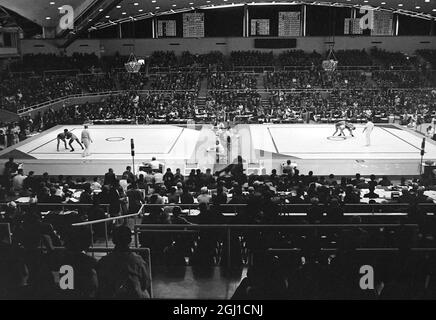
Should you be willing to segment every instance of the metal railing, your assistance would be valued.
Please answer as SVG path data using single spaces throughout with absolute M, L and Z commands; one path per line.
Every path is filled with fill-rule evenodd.
M 398 216 L 406 216 L 410 205 L 401 203 L 373 203 L 369 204 L 363 203 L 358 204 L 346 204 L 342 206 L 344 212 L 344 216 L 375 216 L 379 217 Z M 307 216 L 307 211 L 311 208 L 312 204 L 277 204 L 277 216 L 294 216 L 296 217 Z M 188 211 L 188 216 L 194 216 L 198 215 L 199 204 L 143 204 L 139 212 L 146 216 L 150 213 L 151 209 L 169 207 L 179 207 Z M 221 204 L 216 206 L 211 206 L 218 208 L 223 214 L 228 216 L 237 215 L 239 210 L 247 208 L 248 204 Z M 432 203 L 423 203 L 418 206 L 423 209 L 427 210 L 426 215 L 433 216 L 436 211 L 436 204 Z M 322 210 L 326 210 L 330 207 L 323 205 L 318 205 Z M 193 215 L 192 210 L 197 210 Z
M 113 91 L 95 92 L 75 94 L 57 98 L 52 100 L 36 104 L 31 106 L 18 109 L 18 115 L 22 115 L 31 111 L 35 111 L 44 108 L 49 107 L 55 103 L 66 102 L 71 99 L 77 98 L 96 97 L 104 97 L 112 95 L 116 95 L 125 94 L 131 90 L 117 90 Z M 190 93 L 194 94 L 198 91 L 191 89 L 189 90 L 138 90 L 137 93 L 141 95 L 150 94 L 163 94 L 186 93 Z
M 73 227 L 78 227 L 89 226 L 89 227 L 91 231 L 91 247 L 94 247 L 93 226 L 97 224 L 104 223 L 105 243 L 107 249 L 109 246 L 109 242 L 108 227 L 107 223 L 109 222 L 113 223 L 120 220 L 125 223 L 125 219 L 132 218 L 136 217 L 140 215 L 140 210 L 139 212 L 132 214 L 123 215 L 119 216 L 95 220 L 81 222 L 72 224 Z
M 21 207 L 37 206 L 38 207 L 51 207 L 62 208 L 62 211 L 65 211 L 66 208 L 88 208 L 94 206 L 93 204 L 75 203 L 32 203 L 28 202 L 24 203 L 16 202 L 18 209 L 21 209 Z M 110 205 L 108 204 L 99 204 L 99 207 L 102 207 L 108 209 Z M 0 203 L 0 207 L 5 206 L 9 203 L 2 202 L 4 203 Z
M 11 244 L 12 242 L 12 235 L 10 225 L 9 223 L 0 223 L 0 242 L 6 240 L 6 243 Z
M 135 246 L 139 247 L 140 238 L 139 237 L 142 232 L 153 232 L 158 231 L 170 233 L 176 231 L 184 233 L 194 230 L 194 231 L 209 230 L 220 230 L 224 231 L 226 240 L 227 267 L 231 268 L 231 243 L 232 232 L 242 232 L 253 231 L 266 232 L 301 229 L 315 229 L 316 232 L 321 229 L 356 228 L 367 229 L 390 228 L 410 228 L 414 231 L 418 229 L 418 224 L 282 224 L 260 224 L 256 225 L 230 224 L 205 224 L 201 225 L 187 224 L 142 224 L 134 226 Z

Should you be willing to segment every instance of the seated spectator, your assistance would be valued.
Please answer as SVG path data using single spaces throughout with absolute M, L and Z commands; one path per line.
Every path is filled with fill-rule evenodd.
M 211 197 L 208 193 L 208 191 L 207 187 L 202 187 L 200 191 L 200 195 L 197 198 L 198 203 L 204 203 L 209 204 Z
M 375 191 L 375 186 L 371 184 L 369 187 L 369 192 L 364 195 L 365 198 L 376 199 L 374 198 L 379 198 L 379 195 L 373 191 Z
M 113 241 L 115 245 L 114 251 L 106 256 L 101 258 L 97 265 L 97 271 L 99 283 L 98 297 L 105 299 L 143 299 L 150 298 L 150 272 L 148 264 L 144 261 L 142 257 L 131 251 L 129 247 L 132 239 L 132 234 L 130 229 L 124 225 L 113 229 Z
M 55 267 L 52 271 L 59 271 L 61 266 L 66 265 L 72 266 L 74 273 L 74 288 L 71 290 L 59 290 L 59 298 L 76 299 L 88 299 L 96 297 L 98 285 L 97 273 L 96 271 L 97 261 L 83 252 L 89 249 L 91 242 L 91 233 L 89 229 L 85 227 L 71 227 L 66 238 L 65 243 L 66 250 L 59 253 L 61 254 L 57 257 Z
M 182 212 L 181 208 L 178 206 L 177 206 L 173 208 L 172 213 L 171 224 L 192 224 L 192 223 L 188 221 L 188 220 L 181 216 Z
M 391 186 L 392 184 L 390 180 L 389 180 L 387 176 L 383 176 L 381 180 L 379 181 L 379 185 L 387 187 L 387 186 Z
M 128 199 L 128 214 L 140 212 L 139 211 L 141 207 L 145 202 L 144 196 L 143 192 L 139 189 L 136 182 L 133 182 L 128 188 L 126 195 Z
M 98 180 L 98 177 L 94 177 L 93 180 L 93 181 L 90 186 L 91 191 L 100 190 L 102 189 L 102 187 Z
M 24 180 L 28 177 L 24 175 L 23 169 L 18 169 L 18 171 L 16 175 L 12 178 L 12 185 L 13 191 L 17 193 L 18 194 L 23 191 L 23 186 Z

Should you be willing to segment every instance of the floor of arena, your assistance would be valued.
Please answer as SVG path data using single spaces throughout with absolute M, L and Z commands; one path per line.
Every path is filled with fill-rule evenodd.
M 240 154 L 247 162 L 249 167 L 260 169 L 265 168 L 269 173 L 272 168 L 280 169 L 280 165 L 288 159 L 297 164 L 302 173 L 312 170 L 319 175 L 327 175 L 331 173 L 338 175 L 353 175 L 357 172 L 362 174 L 397 175 L 413 176 L 419 174 L 421 144 L 423 136 L 400 126 L 391 124 L 377 125 L 371 135 L 371 145 L 367 147 L 362 125 L 357 125 L 354 133 L 355 137 L 333 138 L 334 124 L 255 124 L 253 125 L 238 125 L 231 130 L 232 143 L 231 150 L 225 158 L 226 164 Z M 91 155 L 83 159 L 81 147 L 74 141 L 75 152 L 66 151 L 62 141 L 57 153 L 57 134 L 67 128 L 80 138 L 82 126 L 76 125 L 55 127 L 3 151 L 0 155 L 3 159 L 13 156 L 25 164 L 27 170 L 38 172 L 48 172 L 53 175 L 62 174 L 102 175 L 111 167 L 117 172 L 123 171 L 126 165 L 132 164 L 130 140 L 135 139 L 135 164 L 148 161 L 154 156 L 168 167 L 186 170 L 197 167 L 203 170 L 208 167 L 214 169 L 216 155 L 214 151 L 216 133 L 212 126 L 140 125 L 111 125 L 91 126 L 90 131 L 94 142 L 91 147 Z M 428 139 L 424 160 L 436 160 L 436 144 Z M 221 136 L 221 141 L 225 143 L 225 139 Z

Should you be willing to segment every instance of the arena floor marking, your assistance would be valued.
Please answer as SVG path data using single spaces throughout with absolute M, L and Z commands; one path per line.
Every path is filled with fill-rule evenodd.
M 392 132 L 391 132 L 385 128 L 381 127 L 378 127 L 385 131 L 399 139 L 415 148 L 419 150 L 419 151 L 422 149 L 414 145 L 402 138 Z
M 267 128 L 267 129 L 270 136 L 275 149 L 276 153 L 279 153 L 277 146 L 277 145 L 273 136 L 271 132 L 270 127 Z
M 357 138 L 333 141 L 327 139 L 334 131 L 334 125 L 326 124 L 312 125 L 298 124 L 294 125 L 266 124 L 241 124 L 232 129 L 236 135 L 232 141 L 234 146 L 228 159 L 233 159 L 240 154 L 251 166 L 256 165 L 259 170 L 265 168 L 269 173 L 271 169 L 281 170 L 281 165 L 288 159 L 294 159 L 303 174 L 311 170 L 320 175 L 326 175 L 333 173 L 339 175 L 370 174 L 394 176 L 419 174 L 421 136 L 409 130 L 396 125 L 389 127 L 377 126 L 372 136 L 373 146 L 364 148 L 365 138 L 362 125 L 358 125 L 355 134 Z M 133 164 L 130 152 L 130 138 L 135 138 L 136 164 L 151 160 L 154 155 L 169 168 L 182 170 L 198 165 L 200 169 L 214 168 L 215 155 L 209 151 L 215 147 L 215 133 L 211 126 L 206 125 L 199 130 L 173 125 L 106 125 L 90 126 L 91 135 L 97 143 L 91 144 L 91 156 L 82 159 L 80 146 L 73 144 L 75 151 L 65 150 L 56 151 L 56 135 L 66 127 L 79 136 L 82 126 L 75 125 L 60 125 L 22 142 L 0 153 L 2 156 L 15 152 L 17 161 L 24 163 L 26 172 L 31 170 L 40 173 L 72 175 L 89 175 L 104 174 L 110 166 L 118 173 L 123 172 L 126 165 Z M 436 143 L 428 141 L 424 160 L 436 160 Z M 116 138 L 113 142 L 107 141 L 111 138 Z
M 101 127 L 90 127 L 91 134 L 98 144 L 95 143 L 91 145 L 93 156 L 102 156 L 119 155 L 125 153 L 130 155 L 130 138 L 135 139 L 136 154 L 141 155 L 154 154 L 159 155 L 170 154 L 179 141 L 181 137 L 185 132 L 185 128 L 174 126 L 157 127 L 157 126 L 149 128 L 141 126 L 134 127 L 126 126 L 126 128 L 118 127 L 103 126 Z M 38 141 L 33 143 L 34 146 L 28 152 L 25 147 L 20 150 L 37 157 L 40 155 L 61 155 L 67 153 L 73 155 L 77 154 L 81 149 L 77 143 L 73 143 L 76 152 L 71 152 L 63 149 L 63 142 L 61 142 L 59 153 L 56 150 L 56 136 L 60 131 L 59 129 L 47 134 L 50 138 L 48 141 L 44 141 L 46 136 L 42 135 L 40 138 L 41 143 L 37 146 Z M 60 129 L 67 127 L 78 136 L 77 132 L 82 130 L 76 126 L 61 126 Z M 125 138 L 119 141 L 109 141 L 106 139 L 115 136 Z M 144 130 L 150 131 L 150 134 L 144 132 Z M 53 145 L 48 148 L 51 142 Z
M 358 126 L 358 129 L 355 134 L 356 138 L 348 139 L 341 141 L 325 141 L 327 138 L 323 136 L 330 134 L 331 126 L 321 125 L 315 126 L 311 125 L 305 126 L 267 126 L 268 134 L 271 138 L 275 150 L 269 150 L 284 155 L 305 155 L 310 158 L 317 159 L 316 155 L 320 155 L 320 159 L 325 159 L 325 156 L 331 155 L 332 159 L 339 158 L 345 158 L 349 159 L 353 155 L 360 159 L 372 159 L 374 154 L 379 159 L 385 154 L 388 158 L 401 159 L 405 157 L 419 158 L 419 153 L 420 149 L 413 141 L 417 142 L 422 138 L 418 138 L 411 133 L 399 128 L 395 130 L 402 130 L 404 136 L 411 139 L 409 141 L 385 128 L 377 126 L 372 135 L 372 144 L 369 148 L 364 146 L 365 135 L 360 132 L 363 130 L 363 125 Z M 431 156 L 436 156 L 436 147 L 432 144 L 427 145 L 427 153 Z M 256 148 L 261 150 L 261 145 L 257 145 Z
M 39 146 L 34 149 L 27 152 L 29 154 L 30 154 L 38 149 L 43 147 L 48 144 L 57 140 L 57 137 Z M 63 141 L 61 141 L 59 146 L 61 147 L 63 145 Z M 68 131 L 72 131 L 71 132 L 77 129 L 75 128 L 72 129 Z M 67 144 L 68 146 L 68 142 L 67 140 Z M 42 154 L 44 154 L 43 152 Z
M 177 143 L 183 133 L 185 129 L 181 127 L 181 130 L 175 141 L 173 143 L 170 148 L 167 152 L 153 152 L 153 154 L 159 155 L 172 153 L 171 152 Z M 121 152 L 92 152 L 93 154 L 98 155 L 105 155 L 118 154 Z M 42 147 L 48 144 L 48 143 L 56 141 L 58 139 L 54 139 L 48 142 L 47 142 L 33 150 L 27 153 L 29 153 L 29 154 Z M 53 152 L 38 152 L 34 154 L 53 154 Z M 141 154 L 146 155 L 151 153 L 147 152 L 149 153 L 140 152 L 135 152 L 135 154 L 139 155 Z M 79 145 L 75 142 L 72 143 L 77 146 L 77 150 L 80 151 L 82 150 Z M 63 146 L 63 142 L 61 142 L 60 147 Z M 123 141 L 128 139 L 123 137 Z M 73 131 L 76 129 L 73 129 L 69 131 Z M 68 142 L 67 140 L 67 144 L 68 146 Z M 130 144 L 130 139 L 129 142 Z M 136 146 L 136 141 L 135 144 Z

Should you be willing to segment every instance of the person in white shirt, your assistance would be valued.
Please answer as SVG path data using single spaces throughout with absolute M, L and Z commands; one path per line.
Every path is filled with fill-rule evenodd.
M 160 172 L 155 172 L 153 175 L 153 180 L 155 185 L 163 185 L 164 183 L 163 178 L 163 174 Z
M 433 137 L 435 133 L 435 131 L 433 127 L 432 126 L 428 126 L 426 130 L 426 137 L 430 138 L 428 139 L 433 139 Z
M 200 195 L 198 195 L 197 200 L 199 204 L 202 203 L 204 203 L 209 204 L 211 197 L 208 193 L 208 188 L 206 187 L 202 187 L 200 191 Z
M 372 119 L 368 119 L 368 120 L 363 130 L 363 133 L 365 133 L 366 139 L 366 145 L 367 147 L 371 145 L 371 134 L 374 128 L 374 123 L 370 120 Z
M 82 130 L 81 137 L 81 141 L 85 147 L 85 148 L 82 154 L 82 157 L 86 157 L 90 155 L 90 144 L 94 142 L 93 141 L 90 134 L 88 130 L 88 125 L 84 125 L 84 130 Z
M 151 162 L 150 163 L 152 171 L 156 171 L 160 169 L 161 162 L 160 164 L 159 160 L 158 162 L 155 157 L 153 157 Z
M 90 186 L 91 190 L 93 191 L 97 190 L 101 190 L 102 186 L 101 185 L 98 181 L 98 177 L 95 177 L 93 181 Z
M 12 182 L 13 190 L 16 192 L 21 192 L 23 189 L 23 181 L 28 177 L 24 175 L 23 170 L 24 169 L 18 169 L 18 173 L 12 178 Z

